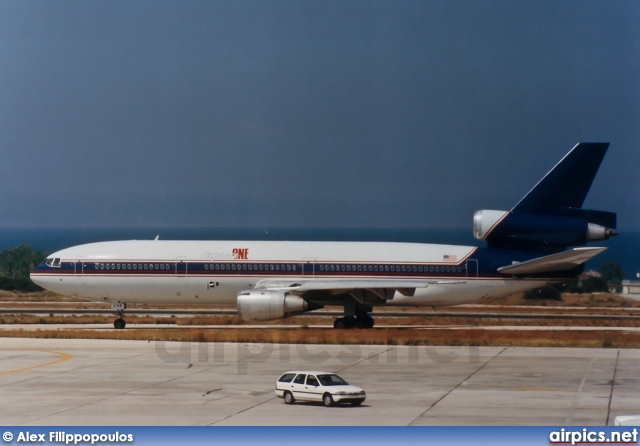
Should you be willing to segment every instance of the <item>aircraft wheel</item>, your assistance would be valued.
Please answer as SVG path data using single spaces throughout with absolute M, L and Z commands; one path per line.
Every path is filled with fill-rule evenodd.
M 347 316 L 343 319 L 345 319 L 346 327 L 347 328 L 351 329 L 356 327 L 357 320 L 355 316 Z
M 124 329 L 126 325 L 126 323 L 124 319 L 123 318 L 119 318 L 114 321 L 114 328 L 119 329 Z
M 369 315 L 365 315 L 363 318 L 362 324 L 363 328 L 373 328 L 374 326 L 374 319 L 370 316 Z
M 334 322 L 334 328 L 340 329 L 344 329 L 348 327 L 347 326 L 345 318 L 337 318 Z

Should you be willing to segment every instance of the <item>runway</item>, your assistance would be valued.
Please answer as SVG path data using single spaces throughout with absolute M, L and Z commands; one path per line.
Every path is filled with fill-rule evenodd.
M 337 425 L 612 425 L 615 416 L 640 413 L 640 381 L 636 378 L 640 363 L 640 351 L 621 349 L 470 347 L 446 347 L 203 343 L 146 341 L 1 338 L 0 343 L 0 417 L 6 425 Z M 367 399 L 361 407 L 326 407 L 314 404 L 286 405 L 274 395 L 274 382 L 282 372 L 293 369 L 322 369 L 338 373 L 350 382 L 366 389 Z

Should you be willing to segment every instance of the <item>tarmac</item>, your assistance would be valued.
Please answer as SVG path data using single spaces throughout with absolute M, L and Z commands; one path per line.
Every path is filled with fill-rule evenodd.
M 455 347 L 204 343 L 148 341 L 0 338 L 0 423 L 6 426 L 144 426 L 151 425 L 275 426 L 314 425 L 324 426 L 489 425 L 558 425 L 562 426 L 613 425 L 615 416 L 640 414 L 640 351 L 621 349 L 495 347 Z M 325 370 L 337 373 L 351 383 L 365 389 L 368 397 L 361 407 L 339 406 L 328 408 L 316 403 L 287 405 L 273 393 L 276 379 L 286 370 Z

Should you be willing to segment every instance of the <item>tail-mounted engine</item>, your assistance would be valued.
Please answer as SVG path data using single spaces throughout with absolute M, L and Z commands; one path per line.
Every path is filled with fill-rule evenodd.
M 551 248 L 565 248 L 571 246 L 580 246 L 593 241 L 606 240 L 618 234 L 614 229 L 616 225 L 616 214 L 607 212 L 576 209 L 566 209 L 563 215 L 553 215 L 518 213 L 505 211 L 485 210 L 477 211 L 474 215 L 473 231 L 476 239 L 488 241 L 490 247 L 503 248 L 531 248 L 535 246 Z
M 250 290 L 240 292 L 237 297 L 238 312 L 241 319 L 246 320 L 273 320 L 301 314 L 306 311 L 310 311 L 321 307 L 310 303 L 298 296 L 292 295 L 290 293 L 279 291 L 257 290 Z

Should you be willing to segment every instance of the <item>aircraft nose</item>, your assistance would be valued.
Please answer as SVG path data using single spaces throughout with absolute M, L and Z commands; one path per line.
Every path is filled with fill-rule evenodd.
M 47 263 L 47 260 L 46 260 L 39 265 L 38 265 L 30 271 L 30 277 L 31 281 L 35 283 L 35 284 L 44 288 L 43 279 L 45 276 L 44 274 L 48 271 L 50 267 Z

